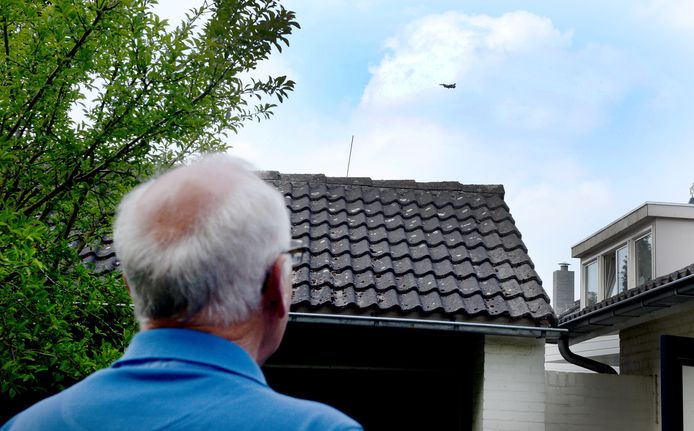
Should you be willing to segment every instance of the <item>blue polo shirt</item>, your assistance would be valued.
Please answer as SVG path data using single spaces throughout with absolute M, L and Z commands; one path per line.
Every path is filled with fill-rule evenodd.
M 156 329 L 140 332 L 134 337 L 124 356 L 110 367 L 99 371 L 60 393 L 44 400 L 16 416 L 1 430 L 212 430 L 362 430 L 359 424 L 334 408 L 318 403 L 289 397 L 278 393 L 269 388 L 260 368 L 244 350 L 232 342 L 210 334 L 186 329 Z

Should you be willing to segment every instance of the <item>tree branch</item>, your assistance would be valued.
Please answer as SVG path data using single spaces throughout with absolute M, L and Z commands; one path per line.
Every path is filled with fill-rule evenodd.
M 81 163 L 76 163 L 74 168 L 67 176 L 64 182 L 55 187 L 52 191 L 24 210 L 24 214 L 28 215 L 34 212 L 44 204 L 52 199 L 73 185 L 84 180 L 85 175 L 80 175 L 79 179 L 77 177 L 81 168 Z M 100 135 L 96 137 L 94 141 L 87 150 L 81 156 L 83 160 L 89 159 L 96 149 L 108 136 L 113 127 L 121 121 L 132 109 L 141 98 L 142 92 L 127 105 L 123 113 L 117 117 L 112 118 L 105 126 Z M 99 169 L 92 169 L 91 173 Z
M 110 82 L 105 85 L 106 91 L 104 94 L 98 109 L 97 117 L 95 123 L 101 123 L 103 116 L 104 108 L 108 100 L 110 100 L 111 94 L 111 86 L 115 81 L 115 80 L 118 75 L 120 68 L 121 64 L 116 64 L 110 78 Z
M 65 68 L 69 67 L 72 60 L 94 30 L 99 21 L 102 19 L 107 8 L 99 9 L 96 16 L 92 22 L 91 26 L 86 30 L 68 53 L 57 65 L 51 74 L 47 78 L 43 85 L 39 88 L 31 99 L 24 107 L 17 120 L 10 130 L 6 138 L 8 139 L 14 135 L 22 123 L 26 113 L 31 111 L 41 98 L 45 92 L 51 85 L 61 71 Z
M 69 219 L 65 226 L 62 236 L 63 239 L 68 239 L 70 232 L 71 232 L 75 222 L 76 222 L 77 216 L 86 199 L 86 198 L 89 193 L 88 189 L 79 197 L 78 201 L 73 203 L 73 208 Z
M 8 31 L 7 20 L 6 16 L 2 16 L 3 28 L 3 34 L 4 46 L 6 61 L 7 62 L 9 61 L 10 53 L 9 42 Z

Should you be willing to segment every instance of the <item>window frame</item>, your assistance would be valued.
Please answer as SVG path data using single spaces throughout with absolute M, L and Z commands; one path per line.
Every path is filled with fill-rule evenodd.
M 611 261 L 614 265 L 615 271 L 615 277 L 614 281 L 616 290 L 617 291 L 610 296 L 613 296 L 619 293 L 619 275 L 618 252 L 622 250 L 626 250 L 627 260 L 627 272 L 626 276 L 627 280 L 627 289 L 629 285 L 629 272 L 631 267 L 630 262 L 629 242 L 628 240 L 618 244 L 618 245 L 599 255 L 602 265 L 601 277 L 602 281 L 602 291 L 601 298 L 604 299 L 608 297 L 607 272 L 607 261 Z
M 601 268 L 599 256 L 597 256 L 582 264 L 582 271 L 581 282 L 582 286 L 581 293 L 581 302 L 583 307 L 587 306 L 588 300 L 587 276 L 586 276 L 589 265 L 595 264 L 597 273 L 597 282 L 596 303 L 602 301 L 601 285 L 600 281 L 601 275 L 600 266 Z
M 614 260 L 615 268 L 615 279 L 618 280 L 617 267 L 617 252 L 626 246 L 627 258 L 627 291 L 636 287 L 636 241 L 640 240 L 649 235 L 651 236 L 651 279 L 655 278 L 655 226 L 649 225 L 641 229 L 616 242 L 583 260 L 582 258 L 581 267 L 581 308 L 587 307 L 588 295 L 586 275 L 587 267 L 593 263 L 597 263 L 598 280 L 597 293 L 597 302 L 604 301 L 607 297 L 607 276 L 606 259 L 610 259 Z M 616 291 L 610 296 L 615 296 L 622 292 Z
M 630 288 L 636 287 L 637 283 L 636 246 L 636 242 L 644 238 L 649 235 L 651 236 L 650 242 L 651 244 L 650 269 L 651 278 L 647 281 L 653 280 L 655 273 L 655 266 L 654 268 L 655 260 L 655 245 L 653 232 L 654 231 L 650 230 L 634 236 L 632 240 L 633 258 L 633 268 L 629 271 L 632 275 L 632 279 L 629 283 Z

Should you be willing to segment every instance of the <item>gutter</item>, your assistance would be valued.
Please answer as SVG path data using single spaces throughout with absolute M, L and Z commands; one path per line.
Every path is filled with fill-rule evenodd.
M 440 330 L 491 335 L 518 336 L 538 338 L 550 338 L 556 340 L 562 357 L 570 363 L 602 374 L 618 374 L 613 368 L 607 365 L 576 354 L 569 349 L 568 329 L 560 328 L 524 326 L 451 321 L 439 321 L 419 319 L 367 316 L 323 314 L 319 313 L 289 312 L 289 322 L 321 324 L 336 324 L 364 326 L 421 329 Z
M 492 335 L 519 336 L 525 337 L 557 339 L 568 334 L 568 329 L 562 328 L 526 326 L 450 321 L 439 321 L 419 319 L 352 315 L 342 315 L 296 312 L 289 312 L 289 322 L 306 323 L 335 324 L 380 327 L 387 327 L 420 329 L 441 330 Z
M 675 284 L 684 283 L 690 279 L 694 279 L 694 273 L 672 281 L 671 281 L 659 286 L 645 291 L 641 293 L 617 302 L 608 305 L 579 316 L 566 322 L 558 324 L 558 326 L 563 327 L 588 319 L 596 315 L 600 315 L 636 302 L 641 302 L 643 307 L 648 305 L 648 303 L 643 302 L 650 297 L 658 295 L 661 291 L 665 290 Z M 673 294 L 674 296 L 678 295 L 677 288 Z

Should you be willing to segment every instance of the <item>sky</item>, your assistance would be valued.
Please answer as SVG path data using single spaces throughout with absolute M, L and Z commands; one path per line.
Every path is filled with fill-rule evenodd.
M 248 160 L 261 170 L 346 176 L 351 136 L 355 136 L 349 176 L 426 181 L 457 181 L 467 184 L 503 184 L 507 202 L 547 293 L 552 296 L 552 272 L 565 260 L 577 274 L 576 294 L 578 298 L 579 260 L 571 258 L 571 246 L 647 201 L 687 203 L 694 178 L 694 25 L 694 0 L 535 1 L 439 0 L 285 0 L 282 5 L 295 12 L 301 27 L 289 39 L 291 45 L 262 64 L 256 72 L 260 76 L 285 75 L 296 82 L 296 89 L 268 121 L 247 124 L 238 134 L 229 136 L 230 152 Z M 161 0 L 155 12 L 173 22 L 199 1 Z M 456 83 L 456 89 L 444 89 L 439 83 Z

